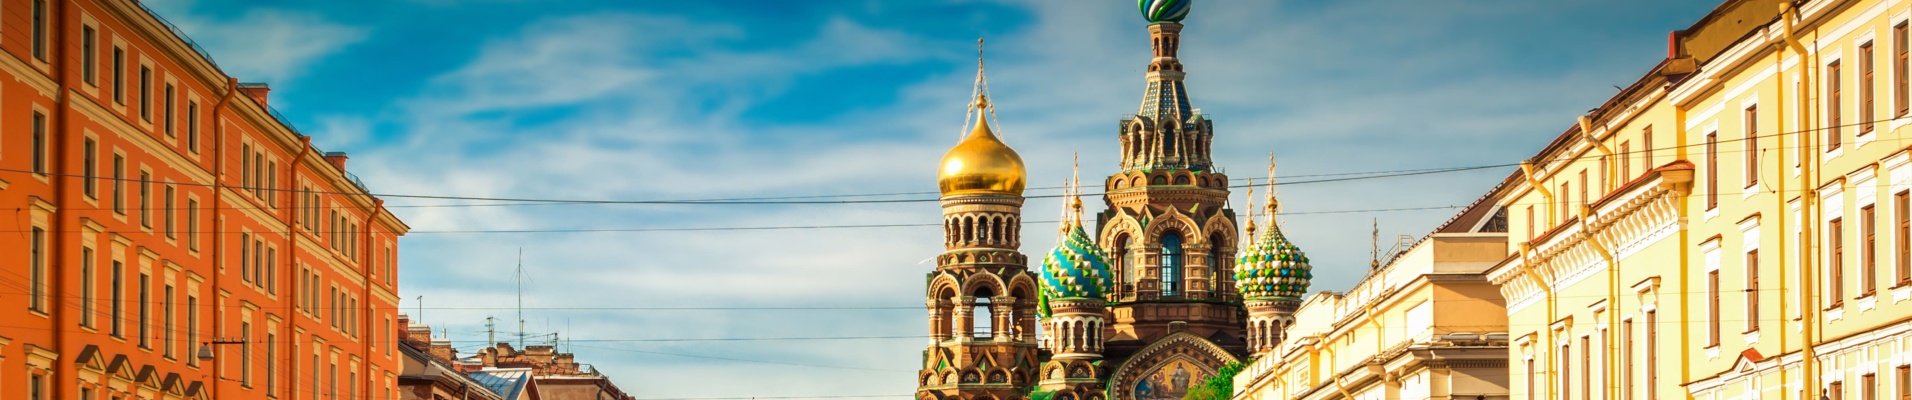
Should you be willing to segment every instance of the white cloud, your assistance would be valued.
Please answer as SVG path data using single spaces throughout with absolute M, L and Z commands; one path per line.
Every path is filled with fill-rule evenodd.
M 268 8 L 256 8 L 232 18 L 218 18 L 190 12 L 193 0 L 155 1 L 151 6 L 186 33 L 197 38 L 209 38 L 199 43 L 211 54 L 225 72 L 246 82 L 263 82 L 276 85 L 289 85 L 326 56 L 368 38 L 369 29 L 341 24 L 314 13 Z

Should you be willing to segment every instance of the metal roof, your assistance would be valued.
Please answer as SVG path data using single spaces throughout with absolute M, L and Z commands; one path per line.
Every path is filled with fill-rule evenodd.
M 521 399 L 526 388 L 533 379 L 532 368 L 488 368 L 468 374 L 468 376 L 497 393 L 503 394 L 506 400 L 516 400 Z

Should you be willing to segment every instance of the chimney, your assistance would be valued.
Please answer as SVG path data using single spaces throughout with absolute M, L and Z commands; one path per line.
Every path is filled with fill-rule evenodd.
M 268 95 L 271 89 L 267 83 L 240 83 L 237 88 L 243 94 L 251 98 L 256 102 L 263 107 L 268 105 Z
M 432 340 L 430 343 L 429 354 L 432 356 L 448 363 L 452 363 L 457 360 L 456 351 L 449 340 Z
M 346 170 L 346 160 L 349 158 L 345 152 L 328 152 L 324 154 L 324 159 L 342 172 Z

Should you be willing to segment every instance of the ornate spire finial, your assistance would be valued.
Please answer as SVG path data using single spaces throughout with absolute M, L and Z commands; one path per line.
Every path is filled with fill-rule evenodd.
M 1266 205 L 1271 227 L 1274 223 L 1274 219 L 1279 209 L 1279 203 L 1275 189 L 1276 181 L 1276 165 L 1274 155 L 1271 151 L 1269 158 L 1268 177 L 1266 182 L 1267 190 L 1267 203 Z
M 1248 189 L 1246 194 L 1247 202 L 1246 210 L 1248 214 L 1245 228 L 1246 232 L 1245 241 L 1251 242 L 1256 239 L 1255 234 L 1257 227 L 1255 221 L 1255 208 L 1254 204 L 1255 198 L 1254 189 L 1254 185 L 1252 181 L 1252 177 L 1248 178 Z
M 979 126 L 992 124 L 996 125 L 996 131 L 1000 130 L 1000 121 L 993 121 L 995 116 L 993 104 L 989 101 L 989 92 L 986 80 L 986 72 L 984 58 L 984 39 L 979 37 L 977 41 L 978 61 L 978 69 L 973 88 L 972 101 L 969 105 L 969 110 Z M 971 127 L 965 125 L 963 134 L 968 134 Z
M 1065 230 L 1081 225 L 1081 217 L 1083 204 L 1080 198 L 1081 188 L 1079 176 L 1079 153 L 1076 153 L 1072 162 L 1072 174 L 1065 187 Z

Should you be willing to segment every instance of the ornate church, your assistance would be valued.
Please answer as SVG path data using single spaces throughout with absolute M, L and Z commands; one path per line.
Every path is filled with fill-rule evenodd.
M 932 342 L 924 352 L 916 398 L 1015 400 L 1046 391 L 1056 400 L 1177 399 L 1225 366 L 1276 346 L 1313 277 L 1306 257 L 1284 237 L 1275 220 L 1278 205 L 1270 181 L 1262 230 L 1258 232 L 1252 203 L 1245 217 L 1229 207 L 1230 178 L 1215 169 L 1210 153 L 1214 135 L 1212 121 L 1191 106 L 1177 49 L 1191 0 L 1139 0 L 1154 50 L 1146 71 L 1146 88 L 1138 111 L 1120 122 L 1116 135 L 1121 153 L 1118 171 L 1104 179 L 1102 211 L 1093 214 L 1093 232 L 1085 224 L 1079 178 L 1066 190 L 1057 243 L 1033 269 L 1020 247 L 1026 173 L 1021 157 L 990 128 L 993 112 L 980 68 L 969 134 L 943 157 L 938 175 L 946 250 L 936 258 L 938 267 L 927 275 L 926 301 Z

